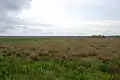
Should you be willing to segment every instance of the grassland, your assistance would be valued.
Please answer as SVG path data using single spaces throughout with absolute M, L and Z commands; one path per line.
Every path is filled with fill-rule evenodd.
M 0 80 L 120 80 L 120 37 L 96 38 L 92 38 L 66 37 L 44 37 L 38 38 L 40 37 L 1 37 L 0 40 Z

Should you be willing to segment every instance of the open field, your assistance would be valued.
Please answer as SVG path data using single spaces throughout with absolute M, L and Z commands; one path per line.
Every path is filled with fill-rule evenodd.
M 31 38 L 33 37 L 1 37 L 0 40 L 0 80 L 120 80 L 120 38 L 118 37 L 97 38 L 83 37 L 40 37 L 42 38 L 37 37 Z

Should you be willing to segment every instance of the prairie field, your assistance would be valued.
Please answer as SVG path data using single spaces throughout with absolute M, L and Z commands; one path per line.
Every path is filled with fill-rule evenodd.
M 107 37 L 103 38 L 83 37 L 0 37 L 0 80 L 120 80 L 120 37 Z

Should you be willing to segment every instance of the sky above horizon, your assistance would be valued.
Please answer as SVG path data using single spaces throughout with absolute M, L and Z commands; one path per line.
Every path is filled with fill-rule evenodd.
M 86 36 L 98 34 L 105 35 L 119 35 L 120 33 L 120 7 L 119 2 L 120 4 L 120 0 L 0 0 L 0 35 L 11 36 L 57 36 Z

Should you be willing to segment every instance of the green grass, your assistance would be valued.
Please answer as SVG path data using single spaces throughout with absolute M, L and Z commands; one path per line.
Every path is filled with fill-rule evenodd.
M 110 38 L 106 39 L 86 38 L 64 38 L 60 37 L 54 38 L 48 37 L 40 38 L 34 37 L 36 38 L 28 37 L 2 37 L 0 39 L 0 43 L 4 45 L 6 43 L 5 48 L 0 48 L 0 80 L 120 80 L 120 72 L 118 73 L 112 73 L 108 72 L 112 70 L 113 69 L 108 70 L 110 65 L 118 65 L 120 68 L 120 60 L 115 60 L 107 61 L 106 63 L 102 63 L 98 58 L 96 54 L 102 54 L 100 55 L 107 54 L 116 54 L 120 55 L 120 49 L 118 44 L 120 44 L 120 40 L 118 39 L 112 39 Z M 46 52 L 43 51 L 51 52 L 52 53 L 47 53 L 45 54 L 54 54 L 54 56 L 45 55 L 37 56 L 34 57 L 39 59 L 38 60 L 34 60 L 29 57 L 31 56 L 27 53 L 32 54 L 30 53 L 42 54 Z M 70 55 L 64 59 L 65 58 L 61 58 L 62 55 Z M 7 43 L 12 43 L 16 45 L 10 45 Z M 35 48 L 35 50 L 31 50 L 31 48 Z M 34 41 L 38 41 L 34 44 L 33 43 Z M 66 51 L 67 48 L 69 48 L 70 49 Z M 11 48 L 15 46 L 17 47 L 13 48 Z M 95 55 L 91 53 L 96 53 Z M 27 52 L 24 51 L 28 51 L 28 53 Z M 84 55 L 87 54 L 87 56 Z M 60 49 L 55 49 L 58 48 Z
M 95 61 L 84 61 L 84 59 L 66 60 L 62 60 L 49 57 L 45 58 L 43 58 L 39 61 L 29 61 L 26 59 L 25 59 L 18 57 L 11 56 L 9 57 L 5 57 L 1 56 L 0 61 L 0 80 L 109 80 L 111 77 L 110 73 L 104 71 L 101 69 L 106 69 L 107 64 L 104 64 L 99 61 L 100 60 L 95 59 Z M 116 78 L 118 78 L 120 79 L 120 75 L 118 73 Z M 114 74 L 113 76 L 115 77 Z M 118 79 L 114 79 L 116 80 Z
M 39 39 L 39 38 L 26 37 L 0 37 L 0 42 L 9 43 L 24 42 L 27 41 L 31 41 Z

